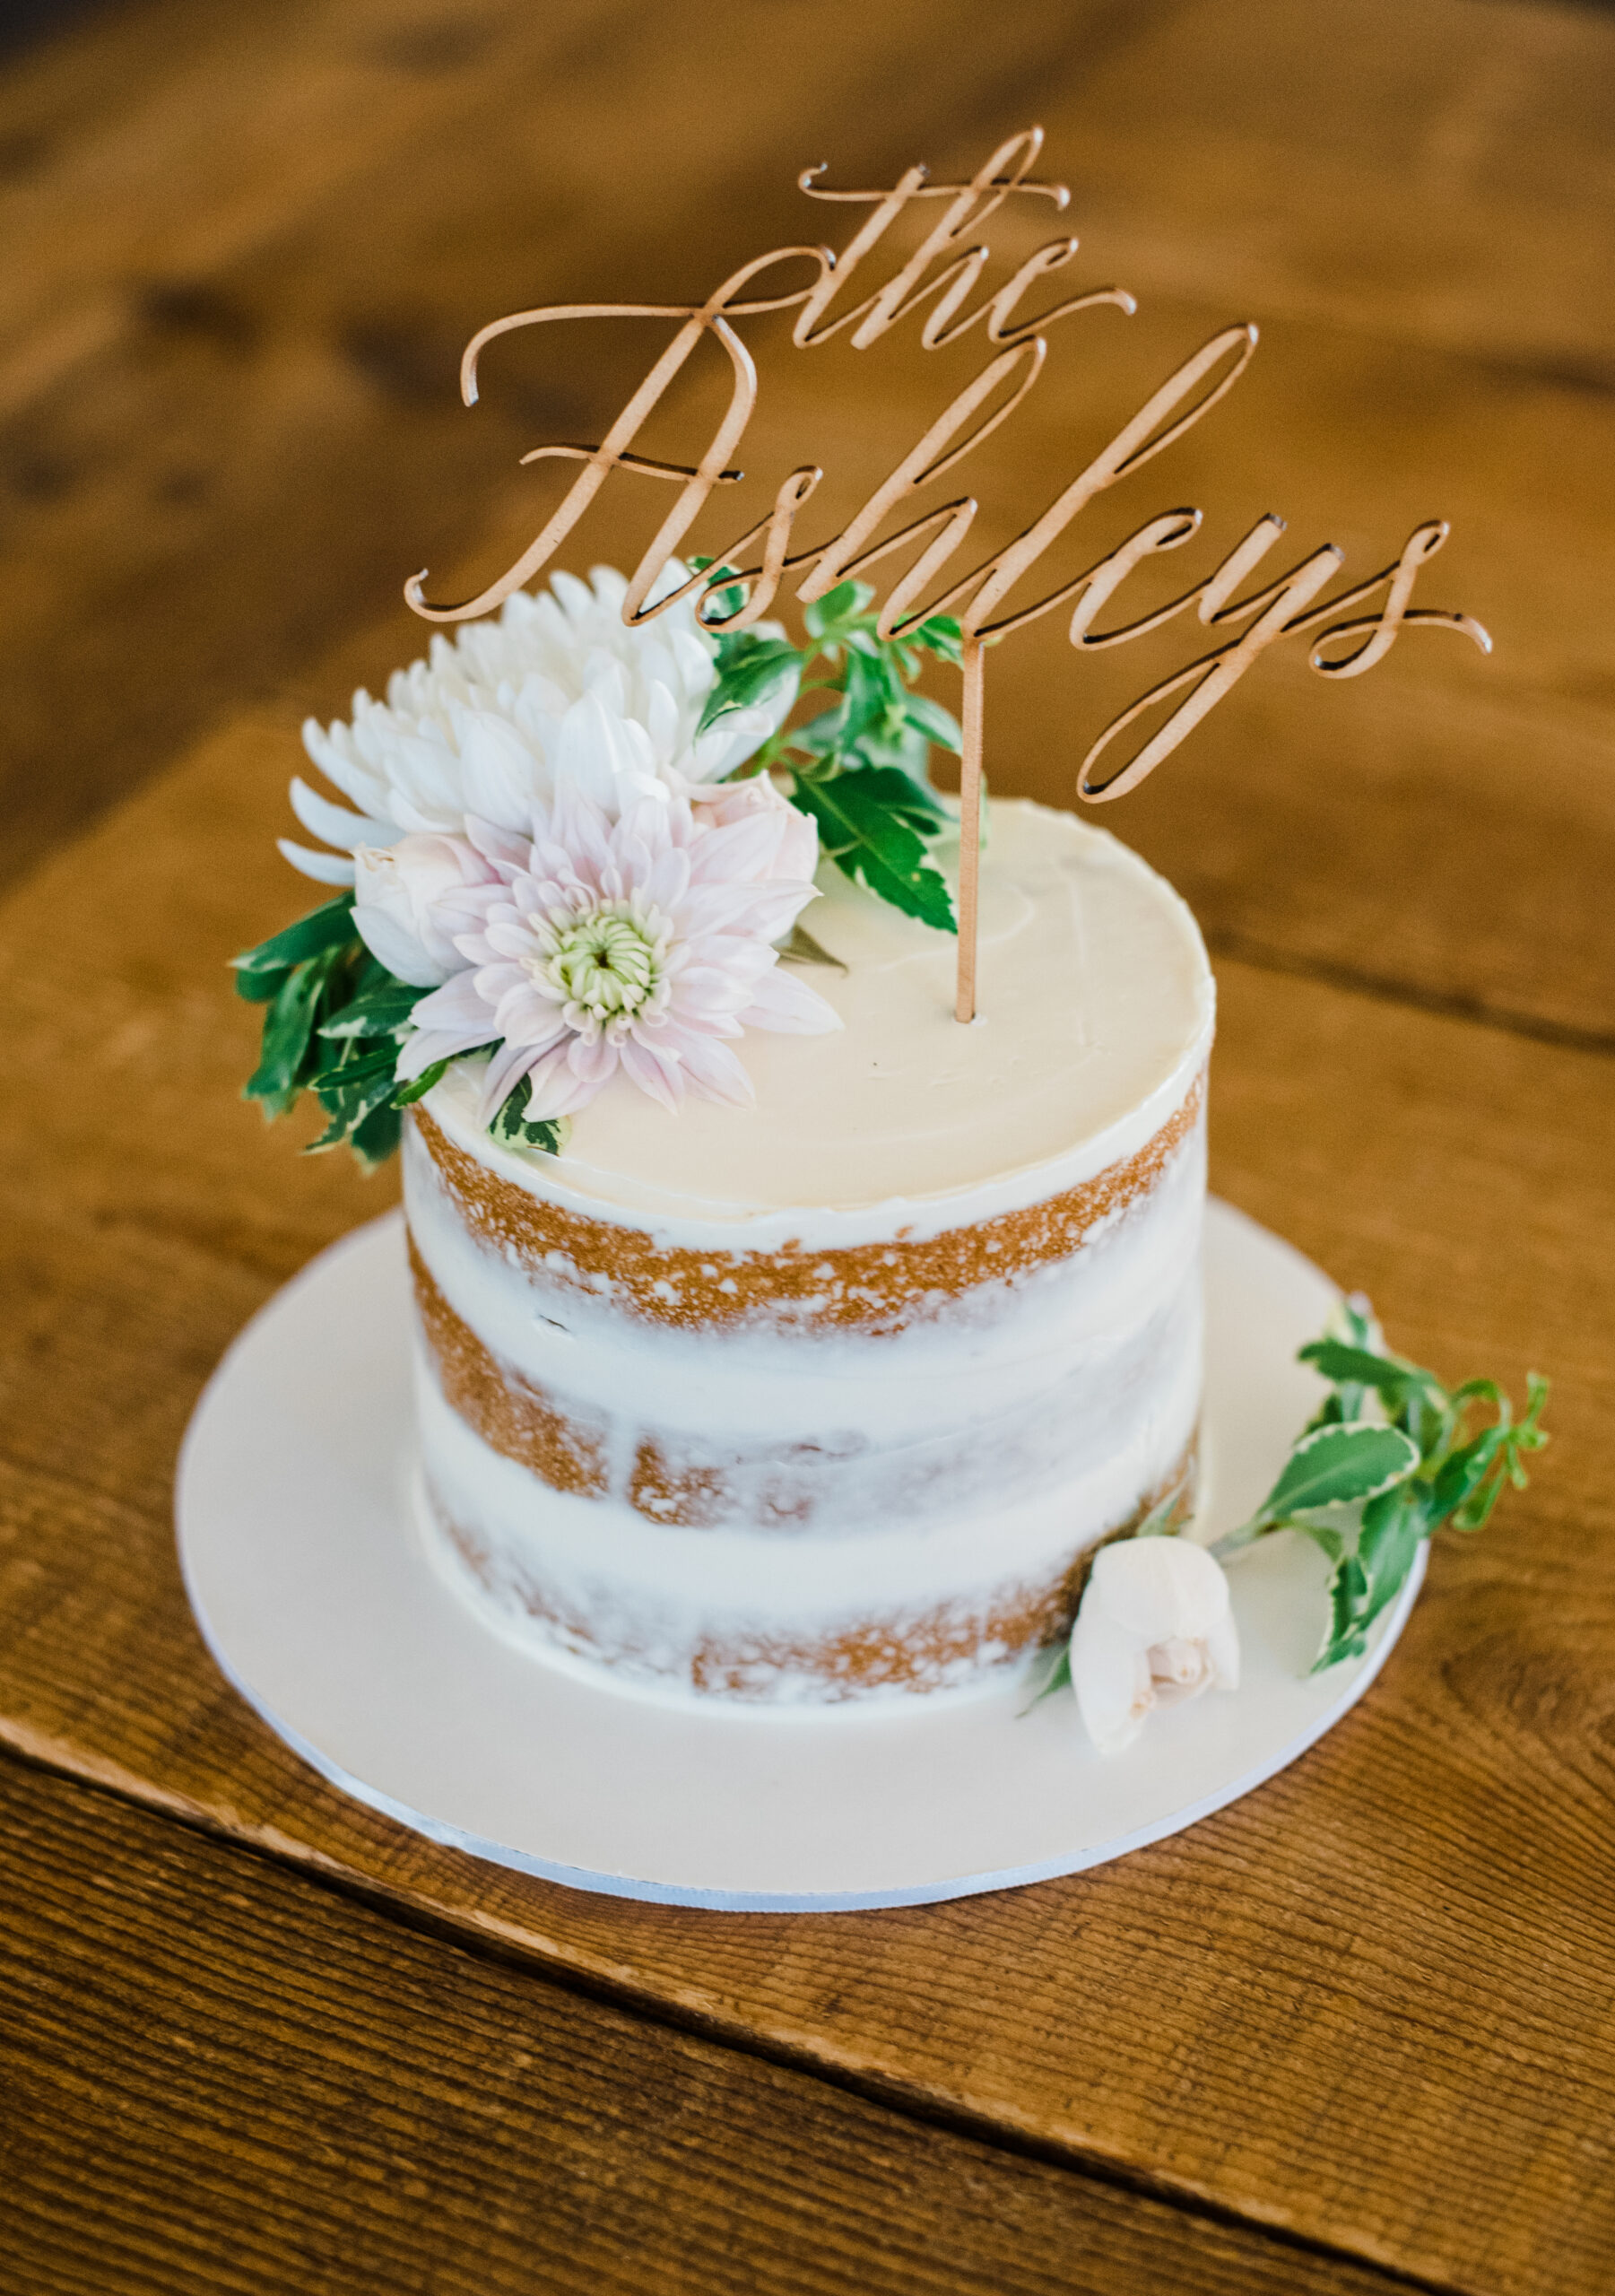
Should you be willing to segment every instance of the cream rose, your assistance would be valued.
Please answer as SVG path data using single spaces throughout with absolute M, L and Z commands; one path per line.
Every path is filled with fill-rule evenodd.
M 1112 1543 L 1097 1552 L 1071 1639 L 1071 1672 L 1079 1707 L 1090 1736 L 1101 1754 L 1118 1753 L 1134 1742 L 1152 1709 L 1197 1696 L 1211 1685 L 1229 1691 L 1238 1687 L 1240 1653 L 1226 1576 L 1208 1551 L 1182 1537 L 1149 1536 Z
M 375 957 L 400 980 L 424 987 L 437 987 L 465 968 L 466 960 L 456 952 L 453 936 L 467 930 L 473 918 L 456 906 L 456 897 L 493 880 L 496 873 L 465 839 L 446 835 L 412 833 L 385 850 L 360 846 L 355 853 L 354 926 Z

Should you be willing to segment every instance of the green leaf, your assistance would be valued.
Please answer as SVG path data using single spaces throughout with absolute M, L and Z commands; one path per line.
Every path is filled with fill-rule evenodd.
M 817 822 L 823 850 L 850 879 L 936 930 L 958 932 L 946 880 L 928 863 L 925 843 L 911 824 L 915 817 L 915 784 L 897 769 L 866 769 L 822 778 L 796 776 L 795 802 Z
M 1358 1558 L 1368 1580 L 1368 1591 L 1358 1622 L 1365 1631 L 1401 1591 L 1430 1526 L 1429 1516 L 1416 1487 L 1404 1484 L 1384 1493 L 1365 1505 L 1358 1545 Z
M 1366 1645 L 1364 1632 L 1358 1623 L 1358 1613 L 1367 1591 L 1367 1578 L 1355 1555 L 1345 1554 L 1337 1564 L 1328 1587 L 1329 1624 L 1312 1671 L 1320 1672 L 1345 1658 L 1361 1656 Z
M 1450 1392 L 1433 1372 L 1386 1352 L 1368 1301 L 1358 1294 L 1338 1309 L 1329 1334 L 1298 1352 L 1332 1383 L 1332 1392 L 1296 1445 L 1271 1495 L 1257 1514 L 1219 1540 L 1211 1552 L 1224 1559 L 1272 1531 L 1289 1527 L 1311 1538 L 1330 1561 L 1330 1620 L 1314 1670 L 1363 1654 L 1368 1631 L 1407 1582 L 1421 1541 L 1444 1526 L 1472 1532 L 1487 1523 L 1506 1483 L 1525 1483 L 1524 1456 L 1549 1439 L 1540 1425 L 1548 1384 L 1533 1372 L 1529 1376 L 1527 1417 L 1515 1424 L 1509 1398 L 1493 1379 L 1472 1378 Z M 1393 1424 L 1361 1418 L 1362 1402 L 1377 1396 Z M 1471 1432 L 1467 1422 L 1474 1407 L 1490 1407 L 1489 1422 Z M 1333 1511 L 1334 1520 L 1321 1520 L 1310 1510 Z
M 353 893 L 347 891 L 250 951 L 231 960 L 231 965 L 245 980 L 284 970 L 330 948 L 356 940 L 352 922 Z M 239 982 L 241 993 L 259 999 L 263 992 L 259 987 L 247 988 Z
M 1032 1692 L 1016 1718 L 1022 1718 L 1046 1698 L 1072 1685 L 1070 1639 L 1066 1637 L 1056 1643 L 1046 1646 L 1036 1653 L 1029 1669 L 1026 1686 Z
M 737 580 L 730 587 L 708 587 L 702 593 L 698 604 L 698 618 L 705 619 L 708 604 L 715 600 L 719 616 L 725 616 L 738 610 L 745 598 L 744 586 Z M 695 554 L 690 561 L 693 571 L 707 572 L 716 565 L 713 557 Z M 726 565 L 715 570 L 720 584 L 723 578 L 736 576 L 739 570 Z
M 903 764 L 868 761 L 862 748 L 841 761 L 840 775 L 855 776 L 865 785 L 864 795 L 922 838 L 931 838 L 951 825 L 951 817 L 936 794 Z M 821 787 L 831 777 L 815 772 L 807 777 Z M 900 746 L 887 753 L 889 757 L 904 754 Z
M 451 1064 L 452 1056 L 431 1064 L 415 1078 L 399 1085 L 393 1096 L 393 1106 L 402 1109 L 424 1098 L 440 1080 Z
M 384 1039 L 375 1049 L 350 1048 L 353 1040 L 342 1039 L 346 1057 L 334 1060 L 306 1079 L 308 1088 L 323 1097 L 328 1091 L 351 1091 L 378 1079 L 385 1081 L 390 1091 L 394 1083 L 398 1048 L 391 1039 Z
M 962 631 L 959 622 L 951 616 L 937 615 L 929 618 L 909 633 L 908 642 L 955 665 L 962 659 Z
M 907 719 L 930 743 L 959 754 L 963 745 L 959 726 L 949 712 L 922 694 L 911 693 L 907 697 L 906 714 Z
M 390 1066 L 367 1062 L 321 1083 L 317 1093 L 321 1105 L 331 1119 L 326 1132 L 303 1152 L 320 1152 L 345 1142 L 352 1145 L 372 1115 L 393 1107 L 394 1080 Z
M 779 961 L 819 965 L 836 970 L 845 975 L 849 970 L 846 963 L 827 951 L 798 922 L 794 925 L 787 939 L 779 945 Z
M 868 734 L 896 739 L 907 719 L 908 697 L 895 664 L 879 648 L 872 653 L 862 650 L 848 651 L 841 724 L 838 737 L 838 748 L 853 748 Z
M 286 1113 L 295 1102 L 307 1079 L 309 1049 L 319 1004 L 326 984 L 327 964 L 315 958 L 298 965 L 285 975 L 265 1013 L 258 1066 L 244 1088 L 243 1097 L 263 1100 L 270 1116 Z
M 1177 1535 L 1189 1514 L 1190 1479 L 1185 1475 L 1148 1511 L 1133 1534 L 1135 1538 Z
M 562 1118 L 526 1122 L 524 1114 L 531 1095 L 531 1080 L 525 1074 L 518 1079 L 488 1127 L 491 1136 L 537 1148 L 559 1156 L 571 1130 L 569 1119 Z
M 697 729 L 701 733 L 725 715 L 754 705 L 803 667 L 804 657 L 786 641 L 761 637 L 747 631 L 720 643 L 717 679 L 706 699 Z
M 1402 1589 L 1430 1522 L 1417 1488 L 1404 1484 L 1384 1492 L 1365 1505 L 1355 1553 L 1340 1554 L 1328 1587 L 1329 1623 L 1312 1671 L 1318 1672 L 1366 1651 L 1368 1629 Z
M 951 825 L 951 817 L 934 792 L 902 768 L 854 766 L 851 770 L 865 776 L 878 770 L 887 777 L 881 784 L 881 800 L 894 816 L 924 838 L 932 838 Z
M 402 1118 L 397 1109 L 389 1105 L 383 1105 L 367 1115 L 352 1133 L 351 1143 L 352 1151 L 363 1171 L 368 1175 L 373 1172 L 397 1151 L 402 1135 Z
M 402 1109 L 422 1099 L 440 1080 L 456 1060 L 463 1058 L 477 1058 L 497 1052 L 500 1040 L 495 1040 L 488 1044 L 472 1048 L 463 1054 L 452 1055 L 432 1064 L 416 1078 L 400 1084 L 393 1096 L 392 1105 Z
M 430 992 L 428 988 L 403 982 L 388 976 L 361 992 L 321 1025 L 318 1032 L 326 1039 L 395 1035 L 406 1025 L 414 1004 Z
M 1318 1428 L 1300 1438 L 1260 1511 L 1263 1516 L 1286 1516 L 1304 1510 L 1367 1500 L 1406 1479 L 1420 1465 L 1420 1452 L 1411 1438 L 1398 1429 L 1360 1421 Z
M 1306 1537 L 1317 1546 L 1333 1565 L 1338 1565 L 1347 1552 L 1346 1539 L 1341 1532 L 1331 1526 L 1314 1522 L 1304 1518 L 1298 1518 L 1293 1520 L 1276 1526 L 1291 1529 Z M 1214 1552 L 1220 1552 L 1223 1543 L 1220 1541 Z
M 803 620 L 809 634 L 821 647 L 828 649 L 842 644 L 854 626 L 872 604 L 874 594 L 871 587 L 849 578 L 835 587 L 822 598 L 806 605 Z
M 1483 1431 L 1472 1440 L 1448 1453 L 1437 1473 L 1432 1492 L 1432 1503 L 1440 1519 L 1457 1516 L 1498 1462 L 1505 1438 L 1502 1426 L 1495 1426 Z M 1481 1527 L 1480 1522 L 1464 1523 L 1460 1527 Z
M 237 972 L 234 985 L 237 995 L 247 1002 L 263 1003 L 272 1000 L 278 991 L 286 976 L 286 970 L 279 968 L 262 971 Z
M 1333 1384 L 1353 1383 L 1376 1389 L 1388 1401 L 1398 1396 L 1411 1385 L 1440 1389 L 1440 1384 L 1430 1371 L 1327 1337 L 1300 1348 L 1298 1360 L 1311 1364 Z
M 391 1105 L 395 1082 L 394 1072 L 396 1047 L 387 1044 L 381 1054 L 324 1072 L 313 1083 L 317 1099 L 332 1120 L 326 1134 L 311 1145 L 310 1153 L 354 1137 L 372 1113 Z

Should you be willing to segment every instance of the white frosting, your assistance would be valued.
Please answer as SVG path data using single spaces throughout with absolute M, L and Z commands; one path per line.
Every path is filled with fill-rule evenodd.
M 983 867 L 977 1022 L 963 1028 L 952 1018 L 957 943 L 856 889 L 827 864 L 803 926 L 848 971 L 812 967 L 809 978 L 843 1017 L 843 1031 L 813 1038 L 748 1031 L 739 1048 L 758 1096 L 750 1112 L 690 1098 L 676 1116 L 658 1109 L 620 1072 L 576 1121 L 565 1156 L 557 1160 L 496 1148 L 475 1121 L 477 1066 L 450 1073 L 426 1103 L 445 1130 L 509 1178 L 599 1217 L 625 1217 L 666 1241 L 855 1243 L 908 1227 L 920 1236 L 1041 1201 L 1136 1152 L 1172 1114 L 1205 1058 L 1213 1029 L 1214 984 L 1194 916 L 1165 881 L 1114 838 L 1051 808 L 1010 800 L 994 805 Z
M 1101 1220 L 1074 1253 L 1008 1279 L 984 1276 L 893 1333 L 753 1320 L 722 1330 L 638 1318 L 608 1275 L 517 1258 L 475 1235 L 419 1137 L 405 1143 L 405 1196 L 415 1246 L 448 1306 L 500 1363 L 601 1448 L 607 1493 L 566 1496 L 494 1449 L 446 1404 L 428 1351 L 419 1365 L 422 1464 L 438 1508 L 479 1557 L 479 1586 L 444 1539 L 448 1575 L 534 1648 L 606 1656 L 621 1676 L 679 1695 L 698 1648 L 741 1653 L 741 1695 L 789 1706 L 838 1694 L 782 1652 L 945 1614 L 972 1620 L 1055 1585 L 1081 1549 L 1123 1523 L 1176 1468 L 1194 1432 L 1202 1383 L 1199 1235 L 1204 1189 L 1204 1118 L 1198 1119 L 1143 1195 Z M 850 970 L 812 975 L 847 1023 L 831 1038 L 747 1036 L 742 1047 L 759 1093 L 754 1114 L 696 1102 L 670 1118 L 619 1078 L 583 1116 L 560 1159 L 499 1149 L 474 1123 L 474 1068 L 437 1088 L 430 1112 L 464 1150 L 527 1192 L 672 1247 L 731 1253 L 880 1241 L 894 1248 L 1057 1196 L 1137 1152 L 1179 1111 L 1205 1060 L 1212 1026 L 1213 986 L 1194 919 L 1168 885 L 1111 838 L 1042 807 L 998 805 L 983 882 L 982 1023 L 964 1030 L 951 1019 L 953 943 L 832 882 L 808 922 Z M 670 1467 L 712 1465 L 719 1493 L 703 1524 L 659 1518 L 634 1474 L 647 1442 Z M 1007 1655 L 988 1639 L 931 1679 L 931 1688 L 967 1688 Z

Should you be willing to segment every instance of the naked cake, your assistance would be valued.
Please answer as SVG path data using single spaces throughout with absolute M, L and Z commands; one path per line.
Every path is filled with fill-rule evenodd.
M 404 1153 L 415 1292 L 422 1499 L 430 1537 L 452 1582 L 524 1641 L 658 1689 L 752 1702 L 816 1702 L 968 1688 L 1069 1626 L 1081 1559 L 1192 1472 L 1202 1384 L 1199 1249 L 1213 985 L 1194 920 L 1168 886 L 1114 838 L 1038 805 L 995 806 L 981 923 L 985 1017 L 960 1030 L 949 1012 L 952 942 L 824 870 L 813 938 L 847 969 L 812 975 L 845 1024 L 838 1032 L 749 1039 L 753 1109 L 699 1100 L 664 1116 L 619 1075 L 576 1117 L 564 1156 L 500 1144 L 477 1119 L 477 1063 L 452 1068 L 412 1111 Z

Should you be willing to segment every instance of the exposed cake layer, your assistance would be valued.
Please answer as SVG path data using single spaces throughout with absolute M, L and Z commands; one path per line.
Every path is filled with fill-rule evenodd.
M 468 1507 L 456 1497 L 456 1453 L 465 1431 L 435 1417 L 441 1405 L 425 1379 L 420 1388 L 424 1425 L 440 1435 L 438 1471 L 422 1483 L 428 1535 L 450 1578 L 502 1630 L 551 1658 L 558 1654 L 603 1668 L 617 1683 L 673 1697 L 693 1695 L 777 1708 L 979 1690 L 996 1672 L 1069 1631 L 1092 1552 L 1105 1537 L 1131 1530 L 1160 1498 L 1194 1492 L 1198 1463 L 1194 1438 L 1131 1506 L 1073 1553 L 1065 1522 L 1052 1541 L 1002 1521 L 1003 1560 L 1026 1547 L 1022 1567 L 985 1578 L 979 1522 L 963 1526 L 964 1552 L 948 1552 L 937 1535 L 885 1542 L 879 1556 L 862 1549 L 829 1589 L 820 1568 L 758 1576 L 756 1550 L 698 1535 L 651 1549 L 592 1513 L 586 1522 L 558 1509 L 537 1537 L 526 1497 L 515 1484 L 491 1505 L 486 1478 L 472 1457 L 456 1462 L 479 1486 Z M 953 1591 L 926 1596 L 926 1579 L 945 1577 Z
M 436 1170 L 421 1186 L 437 1188 L 479 1241 L 517 1263 L 569 1314 L 592 1318 L 605 1301 L 612 1317 L 693 1330 L 799 1333 L 848 1329 L 881 1335 L 943 1318 L 991 1279 L 1017 1280 L 1070 1257 L 1092 1232 L 1152 1190 L 1194 1125 L 1204 1097 L 1202 1074 L 1162 1126 L 1131 1155 L 1055 1196 L 968 1225 L 916 1234 L 916 1222 L 902 1220 L 885 1241 L 807 1247 L 793 1237 L 768 1251 L 737 1244 L 733 1225 L 718 1240 L 685 1245 L 543 1198 L 448 1135 L 430 1113 L 416 1117 L 415 1135 Z
M 769 1045 L 755 1115 L 717 1109 L 714 1152 L 692 1165 L 682 1126 L 621 1086 L 599 1126 L 588 1109 L 560 1160 L 497 1149 L 474 1124 L 472 1066 L 425 1102 L 406 1144 L 404 1185 L 418 1275 L 421 1443 L 431 1517 L 450 1569 L 518 1635 L 670 1691 L 784 1702 L 967 1686 L 1065 1622 L 1083 1554 L 1178 1478 L 1193 1447 L 1201 1387 L 1199 1230 L 1204 1187 L 1203 1067 L 1211 1031 L 1211 980 L 1192 921 L 1168 887 L 1111 839 L 1039 808 L 999 808 L 991 872 L 1000 893 L 999 974 L 984 960 L 985 1026 L 916 1021 L 916 997 L 946 997 L 952 944 L 857 895 L 815 914 L 815 933 L 839 955 L 832 910 L 863 936 L 847 977 L 815 976 L 847 1020 L 843 1036 Z M 786 1135 L 816 1120 L 829 1164 L 813 1201 L 779 1203 Z M 804 1109 L 793 1061 L 825 1044 L 838 1049 L 820 1082 L 863 1110 L 864 1134 Z M 944 1186 L 893 1201 L 873 1198 L 904 1131 L 924 1140 L 908 1161 Z M 1064 1073 L 1053 1094 L 1029 996 L 1039 982 Z M 982 1169 L 979 1096 L 994 1098 L 998 1163 Z M 1014 1150 L 1046 1144 L 1061 1092 L 1056 1153 L 1026 1161 Z M 1154 996 L 1122 965 L 1107 934 L 1144 966 Z M 1084 960 L 1068 1001 L 1060 968 Z
M 1085 1229 L 1066 1253 L 1003 1273 L 984 1257 L 976 1281 L 902 1325 L 758 1331 L 641 1319 L 608 1292 L 591 1293 L 587 1235 L 561 1271 L 490 1246 L 428 1155 L 412 1154 L 406 1178 L 422 1339 L 442 1395 L 486 1444 L 554 1490 L 622 1504 L 652 1521 L 695 1527 L 864 1535 L 876 1525 L 1064 1490 L 1074 1458 L 1103 1457 L 1139 1411 L 1159 1413 L 1182 1378 L 1198 1392 L 1196 1244 L 1203 1195 L 1203 1126 L 1194 1123 L 1162 1153 L 1154 1186 Z

